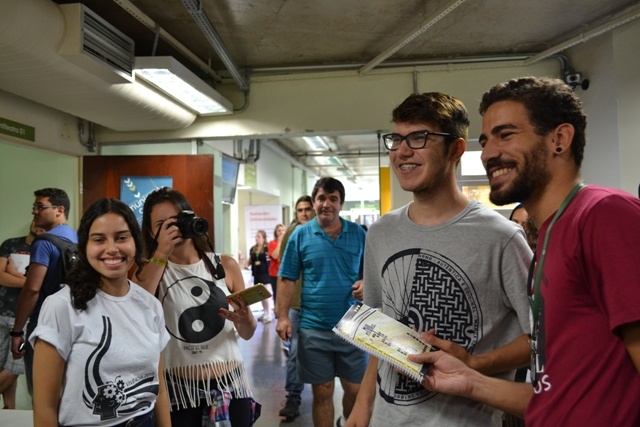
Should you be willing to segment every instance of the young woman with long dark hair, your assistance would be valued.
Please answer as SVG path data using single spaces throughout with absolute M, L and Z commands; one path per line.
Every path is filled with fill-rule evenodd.
M 79 259 L 68 280 L 68 285 L 46 299 L 40 312 L 38 325 L 30 337 L 35 350 L 34 363 L 34 390 L 33 401 L 35 426 L 133 426 L 137 427 L 170 426 L 168 399 L 161 370 L 161 351 L 169 339 L 160 304 L 152 295 L 128 279 L 128 272 L 133 264 L 142 265 L 142 246 L 139 226 L 133 213 L 126 204 L 116 199 L 104 198 L 92 204 L 81 219 L 78 235 Z

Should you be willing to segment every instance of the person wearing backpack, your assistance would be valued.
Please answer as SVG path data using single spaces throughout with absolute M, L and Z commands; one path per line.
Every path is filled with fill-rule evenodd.
M 26 339 L 37 326 L 39 312 L 45 298 L 61 289 L 63 285 L 62 274 L 62 253 L 52 241 L 36 238 L 31 246 L 30 263 L 25 283 L 20 293 L 17 304 L 15 321 L 10 334 L 12 338 L 11 348 L 13 359 L 25 358 L 25 375 L 28 391 L 32 396 L 33 349 Z M 59 237 L 69 242 L 77 244 L 77 232 L 67 224 L 67 217 L 70 207 L 69 197 L 65 191 L 57 188 L 45 188 L 34 192 L 35 201 L 32 207 L 32 213 L 35 225 L 43 229 L 48 234 Z M 25 325 L 29 321 L 25 333 Z

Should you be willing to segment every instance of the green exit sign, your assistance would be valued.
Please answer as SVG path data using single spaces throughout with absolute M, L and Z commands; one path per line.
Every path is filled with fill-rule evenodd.
M 35 142 L 35 128 L 27 125 L 16 122 L 0 117 L 0 134 L 3 134 L 28 141 Z

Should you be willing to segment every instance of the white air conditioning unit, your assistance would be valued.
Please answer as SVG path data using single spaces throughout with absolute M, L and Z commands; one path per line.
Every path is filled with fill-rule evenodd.
M 115 84 L 133 82 L 133 77 L 132 73 L 135 55 L 134 48 L 134 41 L 128 37 L 81 3 L 59 5 L 65 17 L 65 38 L 59 52 L 63 58 L 88 71 L 107 82 Z

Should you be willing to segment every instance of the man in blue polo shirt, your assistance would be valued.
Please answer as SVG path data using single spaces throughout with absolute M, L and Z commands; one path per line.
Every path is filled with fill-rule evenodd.
M 344 391 L 343 412 L 344 419 L 348 418 L 356 398 L 368 361 L 366 354 L 337 337 L 331 330 L 354 302 L 362 297 L 362 282 L 359 277 L 364 253 L 365 231 L 361 226 L 338 216 L 345 199 L 345 189 L 341 182 L 333 178 L 321 178 L 316 183 L 312 192 L 312 197 L 316 218 L 296 228 L 287 244 L 279 271 L 283 286 L 279 290 L 278 321 L 276 330 L 284 341 L 291 335 L 291 326 L 288 314 L 297 278 L 303 276 L 298 347 L 299 376 L 302 382 L 312 384 L 313 399 L 312 416 L 315 427 L 332 427 L 334 418 L 333 396 L 335 376 L 339 377 Z

